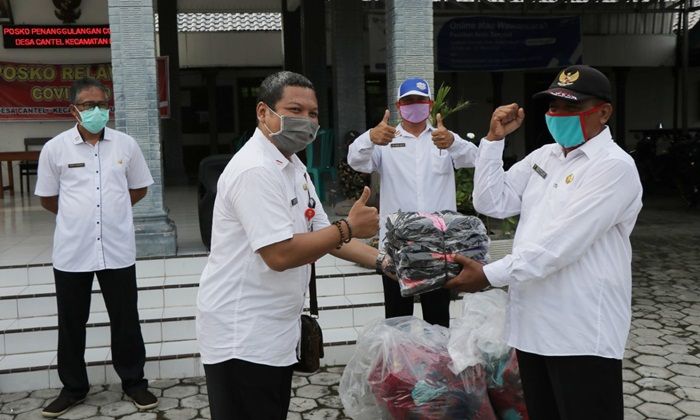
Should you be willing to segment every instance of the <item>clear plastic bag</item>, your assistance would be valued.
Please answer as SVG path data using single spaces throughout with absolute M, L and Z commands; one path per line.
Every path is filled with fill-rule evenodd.
M 462 315 L 451 323 L 450 335 L 448 350 L 452 360 L 454 372 L 461 372 L 468 367 L 475 366 L 479 364 L 488 364 L 490 360 L 498 360 L 508 353 L 510 349 L 503 338 L 506 315 L 506 307 L 508 299 L 507 293 L 499 289 L 493 289 L 483 292 L 463 295 Z
M 419 212 L 404 212 L 400 211 L 389 216 L 386 224 L 387 230 L 385 245 L 387 252 L 395 263 L 402 296 L 411 296 L 440 288 L 451 278 L 457 275 L 461 270 L 461 266 L 453 261 L 452 254 L 460 254 L 484 263 L 488 261 L 489 238 L 484 225 L 477 217 L 463 215 L 453 211 L 443 211 L 431 213 Z
M 452 322 L 448 350 L 451 357 L 453 371 L 459 373 L 464 380 L 465 387 L 468 391 L 474 380 L 482 373 L 473 370 L 483 367 L 490 401 L 499 419 L 514 420 L 524 420 L 529 419 L 525 405 L 515 350 L 509 347 L 503 338 L 506 316 L 507 294 L 498 288 L 482 292 L 463 296 L 463 309 L 461 317 Z
M 378 321 L 367 328 L 359 337 L 356 353 L 346 367 L 340 383 L 340 395 L 347 414 L 355 419 L 452 419 L 461 418 L 479 420 L 492 420 L 496 418 L 486 393 L 486 372 L 481 368 L 474 368 L 475 372 L 467 378 L 454 374 L 449 367 L 450 357 L 447 351 L 449 332 L 445 327 L 431 325 L 412 316 Z M 469 382 L 469 392 L 465 388 L 465 381 Z
M 492 363 L 489 367 L 487 386 L 488 395 L 494 410 L 499 419 L 508 420 L 528 420 L 529 418 L 526 407 L 519 373 L 519 369 L 515 350 L 512 349 L 496 363 Z

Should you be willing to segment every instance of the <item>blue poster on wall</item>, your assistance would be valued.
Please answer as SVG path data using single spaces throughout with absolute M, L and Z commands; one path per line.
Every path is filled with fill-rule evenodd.
M 582 62 L 581 26 L 579 17 L 557 17 L 549 18 L 476 16 L 455 18 L 446 22 L 439 31 L 437 41 L 437 53 L 438 71 L 475 70 L 489 71 L 543 68 L 557 68 Z

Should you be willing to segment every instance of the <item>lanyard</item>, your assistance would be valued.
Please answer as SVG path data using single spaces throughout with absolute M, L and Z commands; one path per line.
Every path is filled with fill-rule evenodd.
M 308 197 L 307 208 L 304 213 L 305 217 L 306 217 L 307 221 L 312 222 L 311 221 L 315 215 L 315 210 L 316 203 L 314 198 L 310 194 L 310 188 L 308 178 L 305 172 L 304 176 L 306 183 L 304 188 L 307 192 Z M 313 225 L 311 222 L 310 226 L 310 231 L 313 231 Z

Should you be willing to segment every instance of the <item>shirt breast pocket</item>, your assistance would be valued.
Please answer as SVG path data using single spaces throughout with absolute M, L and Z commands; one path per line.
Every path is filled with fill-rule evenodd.
M 106 162 L 106 166 L 104 163 L 103 167 L 109 175 L 118 178 L 123 178 L 125 177 L 128 165 L 128 157 L 115 157 L 110 161 Z
M 571 198 L 573 194 L 574 189 L 574 185 L 569 185 L 562 183 L 554 184 L 557 186 L 550 186 L 550 199 L 551 205 L 554 210 L 560 211 L 566 209 L 570 204 Z
M 435 149 L 431 151 L 432 168 L 433 172 L 439 174 L 445 174 L 450 172 L 453 168 L 451 157 L 447 151 L 439 149 Z
M 83 185 L 87 182 L 89 182 L 94 171 L 91 167 L 84 162 L 63 162 L 59 164 L 61 171 L 60 177 L 63 187 L 74 187 Z

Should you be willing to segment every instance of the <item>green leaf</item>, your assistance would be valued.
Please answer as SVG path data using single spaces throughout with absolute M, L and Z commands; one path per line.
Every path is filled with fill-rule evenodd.
M 445 121 L 452 113 L 460 111 L 466 108 L 471 103 L 462 99 L 458 100 L 456 105 L 452 107 L 447 100 L 447 97 L 452 88 L 442 83 L 436 93 L 431 114 L 431 124 L 436 126 L 436 115 L 439 113 Z

